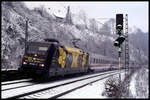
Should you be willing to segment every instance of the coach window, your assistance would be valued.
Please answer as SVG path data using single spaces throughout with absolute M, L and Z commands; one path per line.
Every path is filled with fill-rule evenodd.
M 94 63 L 94 58 L 91 59 L 92 63 Z
M 94 58 L 92 58 L 92 63 L 94 63 Z
M 94 63 L 94 58 L 93 59 L 92 57 L 91 62 Z
M 93 58 L 91 58 L 91 63 L 93 63 Z
M 96 63 L 96 59 L 94 57 L 94 63 Z
M 107 65 L 108 64 L 108 60 L 106 60 Z
M 107 59 L 106 63 L 108 64 L 109 62 Z
M 89 59 L 89 64 L 91 64 L 91 59 Z
M 116 61 L 114 61 L 114 64 L 116 64 Z
M 106 63 L 105 59 L 104 61 L 104 65 Z

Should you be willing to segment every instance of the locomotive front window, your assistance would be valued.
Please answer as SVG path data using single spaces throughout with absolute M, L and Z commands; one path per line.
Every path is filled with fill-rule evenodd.
M 47 51 L 48 49 L 48 47 L 39 47 L 39 51 Z
M 44 46 L 46 47 L 42 46 L 35 46 L 29 45 L 28 48 L 27 53 L 30 54 L 36 54 L 45 55 L 48 49 L 48 47 Z

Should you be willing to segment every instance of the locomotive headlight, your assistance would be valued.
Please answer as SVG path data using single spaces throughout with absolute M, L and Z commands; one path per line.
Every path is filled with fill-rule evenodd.
M 44 67 L 44 64 L 40 64 L 41 67 Z
M 33 60 L 36 60 L 36 58 L 33 58 Z
M 23 64 L 28 64 L 25 62 L 23 62 Z
M 34 54 L 35 58 L 37 55 L 38 54 Z

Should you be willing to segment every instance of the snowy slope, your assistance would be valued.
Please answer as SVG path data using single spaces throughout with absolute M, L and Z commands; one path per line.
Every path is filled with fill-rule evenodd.
M 143 68 L 139 70 L 132 76 L 132 78 L 130 82 L 130 87 L 129 87 L 131 91 L 132 97 L 135 98 L 148 98 L 149 96 L 149 83 L 148 85 L 149 81 L 147 80 L 149 80 L 148 76 L 149 70 L 145 68 Z

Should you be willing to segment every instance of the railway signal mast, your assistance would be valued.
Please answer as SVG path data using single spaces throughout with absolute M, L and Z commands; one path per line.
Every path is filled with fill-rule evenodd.
M 125 39 L 125 37 L 123 33 L 123 14 L 116 14 L 116 34 L 120 36 L 114 41 L 114 46 L 118 47 L 118 53 L 119 59 L 118 64 L 119 62 L 119 68 L 118 69 L 120 73 L 120 66 L 121 52 L 121 46 Z M 119 80 L 121 83 L 121 76 L 119 73 Z
M 129 55 L 129 51 L 128 36 L 128 14 L 125 15 L 125 18 L 123 18 L 123 14 L 116 14 L 116 34 L 120 36 L 114 41 L 114 46 L 118 47 L 118 51 L 119 55 L 118 54 L 119 58 L 119 71 L 120 73 L 120 64 L 121 50 L 121 45 L 125 40 L 125 76 L 126 78 L 129 71 L 129 57 L 130 59 Z M 127 95 L 129 95 L 129 81 L 128 79 L 126 83 L 127 87 L 126 85 L 127 91 Z M 125 25 L 125 31 L 123 35 L 123 19 L 125 19 L 124 23 Z M 121 76 L 119 73 L 119 81 L 121 82 Z
M 116 34 L 120 36 L 115 40 L 114 45 L 114 46 L 118 47 L 119 59 L 119 72 L 120 70 L 120 64 L 121 50 L 121 45 L 124 41 L 125 40 L 125 36 L 123 34 L 123 14 L 116 14 Z
M 129 54 L 129 50 L 128 37 L 128 14 L 126 14 L 125 19 L 125 37 L 126 35 L 125 44 L 125 77 L 126 77 L 129 71 L 129 61 L 130 59 Z M 128 93 L 127 91 L 128 94 L 126 95 L 129 95 L 129 80 L 128 79 L 126 85 L 127 83 L 127 87 Z

